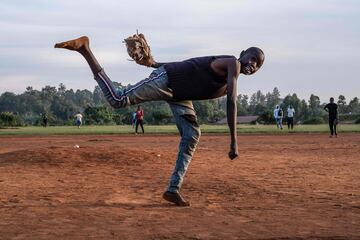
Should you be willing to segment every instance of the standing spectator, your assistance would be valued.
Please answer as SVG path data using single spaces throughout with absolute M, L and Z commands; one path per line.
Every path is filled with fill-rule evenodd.
M 289 105 L 287 111 L 287 122 L 288 128 L 289 130 L 291 126 L 291 129 L 293 129 L 294 123 L 294 119 L 295 109 L 291 106 L 293 105 Z
M 132 127 L 134 128 L 136 123 L 136 111 L 132 113 Z
M 334 99 L 332 96 L 330 99 L 330 103 L 327 104 L 323 109 L 329 113 L 329 121 L 330 133 L 331 133 L 330 137 L 333 137 L 335 133 L 335 137 L 337 137 L 337 132 L 338 114 L 338 106 L 335 102 L 334 104 Z
M 82 112 L 78 112 L 75 116 L 76 119 L 75 123 L 78 128 L 80 128 L 82 124 L 82 120 L 83 116 L 81 113 Z
M 279 105 L 276 105 L 276 108 L 274 110 L 274 116 L 277 126 L 278 129 L 279 127 L 282 131 L 283 127 L 282 124 L 283 112 Z
M 46 113 L 43 113 L 42 118 L 43 123 L 43 127 L 47 127 L 48 123 L 48 118 Z
M 142 111 L 140 104 L 137 108 L 136 115 L 136 124 L 135 133 L 137 134 L 138 129 L 138 125 L 140 125 L 142 130 L 142 133 L 144 133 L 143 122 L 143 114 L 144 116 L 143 109 Z

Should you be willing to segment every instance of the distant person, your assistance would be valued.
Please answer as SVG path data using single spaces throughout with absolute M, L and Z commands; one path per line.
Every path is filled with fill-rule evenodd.
M 132 121 L 131 119 L 132 123 L 132 127 L 134 128 L 136 123 L 136 111 L 132 113 Z
M 144 116 L 143 108 L 142 110 L 140 104 L 137 108 L 136 115 L 136 126 L 135 131 L 136 135 L 138 131 L 138 127 L 140 124 L 142 131 L 142 133 L 144 133 L 143 122 L 143 114 Z
M 274 110 L 274 117 L 277 125 L 277 129 L 278 128 L 282 130 L 283 128 L 282 124 L 283 112 L 280 106 L 278 105 L 277 104 Z
M 335 137 L 337 137 L 337 132 L 338 114 L 338 106 L 335 102 L 334 104 L 334 99 L 332 96 L 330 99 L 330 103 L 327 104 L 324 108 L 324 110 L 328 112 L 329 116 L 329 121 L 330 133 L 331 133 L 330 137 L 333 137 L 335 133 Z
M 295 110 L 292 105 L 289 105 L 287 111 L 287 121 L 288 129 L 292 128 L 291 129 L 292 131 L 294 124 L 294 118 Z
M 82 116 L 81 112 L 78 112 L 75 116 L 75 123 L 78 128 L 80 128 L 82 124 L 83 114 Z
M 48 118 L 46 113 L 45 112 L 42 116 L 43 127 L 47 127 L 48 123 Z

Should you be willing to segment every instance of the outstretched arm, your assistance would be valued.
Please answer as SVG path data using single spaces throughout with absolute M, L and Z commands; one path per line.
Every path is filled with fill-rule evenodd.
M 241 67 L 239 61 L 234 57 L 229 58 L 220 58 L 215 60 L 211 63 L 211 67 L 218 76 L 223 78 L 227 77 L 227 120 L 230 131 L 231 142 L 230 147 L 229 158 L 232 159 L 236 158 L 238 156 L 237 137 L 236 129 L 237 117 L 237 108 L 236 104 L 237 94 L 237 79 L 240 73 L 240 69 Z
M 228 124 L 230 131 L 231 140 L 229 156 L 230 159 L 234 159 L 238 156 L 237 135 L 237 131 L 236 127 L 237 121 L 237 108 L 236 104 L 237 94 L 237 80 L 240 70 L 240 65 L 236 59 L 228 59 L 227 64 L 227 101 L 227 118 Z

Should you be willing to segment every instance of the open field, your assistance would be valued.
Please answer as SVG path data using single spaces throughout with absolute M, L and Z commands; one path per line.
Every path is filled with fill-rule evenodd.
M 24 127 L 9 129 L 0 129 L 0 136 L 5 135 L 65 135 L 108 134 L 129 134 L 134 133 L 135 130 L 129 125 L 116 125 L 112 126 L 84 126 L 78 130 L 75 126 L 53 126 L 45 128 L 43 127 Z M 291 132 L 294 133 L 303 133 L 316 132 L 318 133 L 329 132 L 327 123 L 320 125 L 297 125 L 294 129 L 289 131 L 286 126 L 282 132 L 273 125 L 238 125 L 237 128 L 239 133 L 261 133 L 282 134 Z M 174 133 L 178 132 L 175 125 L 146 125 L 144 126 L 146 133 L 157 134 Z M 229 132 L 227 125 L 201 125 L 201 129 L 203 133 L 225 133 Z M 360 132 L 360 124 L 346 124 L 338 126 L 340 132 Z
M 175 207 L 161 199 L 161 195 L 166 186 L 177 154 L 178 135 L 146 135 L 6 136 L 0 137 L 0 239 L 177 239 L 360 239 L 360 181 L 359 177 L 360 133 L 343 133 L 337 138 L 330 138 L 324 133 L 275 134 L 239 134 L 240 157 L 233 162 L 226 158 L 229 142 L 227 134 L 203 135 L 181 191 L 193 206 L 186 208 Z

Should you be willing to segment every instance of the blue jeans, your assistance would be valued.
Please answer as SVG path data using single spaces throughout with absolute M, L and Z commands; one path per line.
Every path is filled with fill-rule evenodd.
M 173 192 L 179 191 L 183 182 L 186 172 L 191 161 L 201 134 L 199 126 L 197 122 L 196 114 L 191 100 L 183 101 L 176 101 L 173 97 L 172 91 L 168 86 L 168 81 L 167 74 L 164 68 L 160 67 L 152 72 L 149 77 L 133 85 L 121 89 L 115 86 L 115 85 L 105 73 L 103 70 L 94 76 L 109 104 L 115 108 L 122 108 L 134 104 L 138 104 L 142 102 L 162 100 L 167 101 L 173 113 L 175 121 L 181 137 L 177 159 L 167 190 Z
M 176 162 L 175 167 L 171 176 L 169 185 L 167 190 L 171 192 L 176 192 L 180 190 L 183 180 L 194 153 L 197 145 L 201 136 L 201 132 L 195 115 L 185 114 L 181 114 L 181 111 L 179 111 L 179 106 L 173 103 L 169 103 L 171 108 L 175 119 L 176 125 L 179 131 L 181 137 L 178 154 Z
M 282 123 L 282 117 L 277 117 L 275 118 L 277 126 L 277 127 L 281 129 L 283 128 Z

